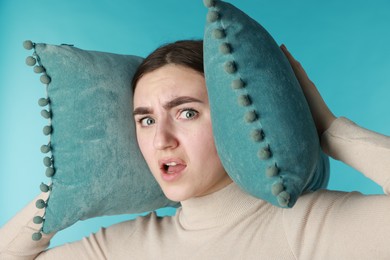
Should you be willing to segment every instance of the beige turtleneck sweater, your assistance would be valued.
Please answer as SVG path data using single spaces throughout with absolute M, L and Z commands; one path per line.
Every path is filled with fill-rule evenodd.
M 325 190 L 303 195 L 292 209 L 277 208 L 259 199 L 250 196 L 242 191 L 233 183 L 221 190 L 210 195 L 183 201 L 175 216 L 160 218 L 153 213 L 132 221 L 123 222 L 101 230 L 82 240 L 45 251 L 53 234 L 44 236 L 39 242 L 31 241 L 31 234 L 40 227 L 30 221 L 37 211 L 33 203 L 24 209 L 0 230 L 0 259 L 87 259 L 254 259 L 278 260 L 289 259 L 298 259 L 307 260 L 326 259 L 337 260 L 360 259 L 369 260 L 390 259 L 390 197 L 383 195 L 366 195 Z M 350 165 L 381 185 L 386 193 L 390 193 L 390 137 L 378 134 L 359 127 L 345 118 L 338 118 L 322 136 L 322 147 L 329 155 Z

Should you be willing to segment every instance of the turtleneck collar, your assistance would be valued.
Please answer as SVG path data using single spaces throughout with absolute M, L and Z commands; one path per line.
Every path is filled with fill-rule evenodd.
M 259 209 L 258 208 L 269 204 L 264 201 L 249 195 L 240 189 L 235 183 L 232 183 L 220 190 L 211 194 L 205 196 L 193 198 L 181 202 L 182 207 L 178 210 L 179 220 L 183 228 L 190 230 L 208 229 L 220 226 L 228 222 L 231 223 L 239 219 L 240 216 L 249 214 Z

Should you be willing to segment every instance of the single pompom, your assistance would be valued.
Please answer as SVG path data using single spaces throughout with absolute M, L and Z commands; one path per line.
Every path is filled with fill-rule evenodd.
M 254 122 L 257 118 L 257 115 L 255 111 L 250 111 L 246 113 L 245 116 L 245 121 L 248 123 Z
M 43 183 L 41 183 L 40 188 L 41 191 L 44 192 L 48 192 L 50 190 L 49 186 Z
M 233 80 L 231 85 L 233 89 L 240 89 L 245 87 L 245 83 L 240 79 L 235 79 L 237 80 Z
M 23 46 L 26 50 L 30 50 L 33 49 L 34 45 L 34 44 L 31 40 L 27 40 L 23 42 Z
M 26 64 L 29 66 L 34 66 L 36 63 L 36 59 L 34 57 L 30 56 L 29 55 L 26 59 Z
M 231 45 L 227 43 L 223 43 L 221 44 L 219 49 L 221 53 L 227 55 L 225 54 L 230 54 L 232 50 Z
M 51 151 L 49 150 L 51 150 L 49 145 L 42 145 L 40 149 L 42 153 L 47 153 Z
M 49 104 L 49 99 L 44 98 L 40 98 L 38 101 L 39 106 L 43 107 Z
M 32 236 L 32 238 L 34 241 L 38 241 L 42 238 L 42 234 L 40 232 L 36 232 L 38 233 L 34 233 Z
M 282 183 L 276 183 L 272 185 L 271 191 L 274 196 L 278 196 L 283 190 L 284 192 L 284 187 Z
M 266 173 L 267 177 L 271 177 L 269 178 L 277 176 L 279 172 L 279 170 L 276 165 L 275 165 L 268 167 L 266 171 Z
M 217 21 L 219 18 L 219 13 L 215 11 L 210 11 L 209 13 L 208 11 L 207 17 L 207 21 L 210 23 Z
M 36 216 L 33 218 L 33 222 L 36 224 L 42 224 L 43 222 L 43 218 L 40 216 Z
M 50 135 L 52 131 L 52 127 L 49 125 L 48 125 L 44 127 L 43 130 L 43 134 L 46 135 Z
M 35 73 L 43 73 L 45 71 L 43 66 L 38 65 L 34 67 L 33 70 Z
M 41 112 L 42 117 L 46 118 L 44 119 L 49 119 L 51 116 L 51 112 L 50 112 L 47 110 L 43 109 Z
M 205 6 L 208 8 L 215 6 L 215 1 L 217 0 L 205 0 L 203 1 Z
M 236 65 L 234 61 L 228 61 L 224 64 L 224 68 L 227 73 L 231 74 L 235 73 L 237 69 L 236 70 Z
M 263 160 L 269 159 L 271 156 L 271 152 L 269 148 L 267 147 L 260 149 L 258 153 L 258 157 Z
M 225 37 L 226 35 L 224 30 L 222 29 L 215 29 L 213 32 L 213 37 L 216 39 L 221 39 Z
M 51 158 L 46 156 L 46 157 L 43 158 L 43 162 L 46 167 L 50 167 L 52 164 L 52 159 Z
M 278 202 L 280 206 L 285 207 L 287 207 L 290 199 L 290 194 L 288 192 L 284 191 L 282 191 L 277 197 Z
M 50 77 L 46 74 L 42 74 L 44 75 L 41 75 L 40 80 L 43 84 L 49 84 L 51 81 Z
M 50 167 L 49 166 L 46 170 L 45 175 L 50 178 L 53 176 L 54 176 L 55 171 L 54 168 Z
M 36 206 L 38 209 L 42 209 L 46 207 L 46 204 L 44 200 L 40 199 L 36 201 Z
M 260 129 L 255 129 L 257 130 L 253 130 L 251 134 L 252 139 L 256 142 L 259 142 L 263 140 L 264 136 L 263 131 Z
M 251 105 L 251 101 L 249 96 L 247 95 L 240 95 L 238 98 L 238 103 L 242 106 L 247 106 Z

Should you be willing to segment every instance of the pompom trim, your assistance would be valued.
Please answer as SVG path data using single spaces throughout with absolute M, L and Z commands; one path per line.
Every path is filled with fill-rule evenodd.
M 49 140 L 47 144 L 42 145 L 40 149 L 42 153 L 47 154 L 43 159 L 43 163 L 47 168 L 45 173 L 47 177 L 52 178 L 55 173 L 54 160 L 53 156 L 51 152 L 51 144 L 50 140 L 52 131 L 53 131 L 51 119 L 51 107 L 50 100 L 48 94 L 48 89 L 51 79 L 49 75 L 47 75 L 45 67 L 43 66 L 39 57 L 35 50 L 36 44 L 29 40 L 23 42 L 23 47 L 28 50 L 33 50 L 33 54 L 25 59 L 28 66 L 34 66 L 33 71 L 38 74 L 41 74 L 40 79 L 41 83 L 45 85 L 45 90 L 46 96 L 39 99 L 38 101 L 38 105 L 45 108 L 41 112 L 41 116 L 48 120 L 48 125 L 43 127 L 43 134 L 47 136 Z M 39 241 L 42 237 L 43 230 L 43 226 L 45 221 L 45 212 L 42 216 L 34 216 L 33 221 L 36 224 L 41 224 L 41 228 L 36 232 L 32 234 L 32 240 Z M 39 209 L 44 209 L 48 206 L 49 197 L 46 201 L 41 199 L 36 201 L 36 207 Z M 50 192 L 52 189 L 52 184 L 41 183 L 39 187 L 40 187 L 41 192 Z

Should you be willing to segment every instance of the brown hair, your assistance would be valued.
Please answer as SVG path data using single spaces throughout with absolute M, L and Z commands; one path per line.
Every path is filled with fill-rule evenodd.
M 140 65 L 134 75 L 132 82 L 133 90 L 135 89 L 136 85 L 140 78 L 144 76 L 144 75 L 164 66 L 165 65 L 172 64 L 179 65 L 193 69 L 199 73 L 204 74 L 203 59 L 203 40 L 181 40 L 183 41 L 178 41 L 164 45 L 158 48 L 146 57 Z

